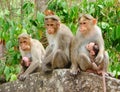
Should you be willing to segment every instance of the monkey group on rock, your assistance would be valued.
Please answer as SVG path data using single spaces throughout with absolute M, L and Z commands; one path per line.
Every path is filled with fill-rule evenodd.
M 45 21 L 46 35 L 48 41 L 48 45 L 45 50 L 42 44 L 37 40 L 30 37 L 31 36 L 26 33 L 23 33 L 18 36 L 19 45 L 19 49 L 22 56 L 21 65 L 21 71 L 18 77 L 19 80 L 23 80 L 31 73 L 39 71 L 44 71 L 42 72 L 47 73 L 52 71 L 55 69 L 66 68 L 70 68 L 70 72 L 72 75 L 76 75 L 81 71 L 89 72 L 98 74 L 103 75 L 103 76 L 105 80 L 105 75 L 107 74 L 107 70 L 109 61 L 109 57 L 107 51 L 105 51 L 104 46 L 104 42 L 101 31 L 100 27 L 97 26 L 97 21 L 95 18 L 88 14 L 84 14 L 79 17 L 78 22 L 79 25 L 75 36 L 74 37 L 71 31 L 66 25 L 61 23 L 60 18 L 51 11 L 50 10 L 46 10 L 48 11 L 45 11 L 45 16 L 46 14 L 44 21 Z M 104 87 L 104 92 L 106 92 L 105 85 Z

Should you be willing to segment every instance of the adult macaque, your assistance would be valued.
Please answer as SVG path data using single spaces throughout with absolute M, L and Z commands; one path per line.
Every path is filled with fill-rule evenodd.
M 49 44 L 46 49 L 46 53 L 43 63 L 42 68 L 43 66 L 42 70 L 45 72 L 49 72 L 53 70 L 53 69 L 60 68 L 66 68 L 66 67 L 71 65 L 69 65 L 70 63 L 70 55 L 69 51 L 70 49 L 70 45 L 73 35 L 70 29 L 65 25 L 61 23 L 60 24 L 60 20 L 58 16 L 56 15 L 49 15 L 45 17 L 45 21 L 46 33 L 47 39 Z
M 72 66 L 71 73 L 75 75 L 78 73 L 79 68 L 79 66 L 81 71 L 86 71 L 90 69 L 91 69 L 92 65 L 92 63 L 90 59 L 88 50 L 86 49 L 86 45 L 91 42 L 95 42 L 98 46 L 99 47 L 99 51 L 95 59 L 95 63 L 98 65 L 102 63 L 101 62 L 104 60 L 106 62 L 110 61 L 109 60 L 109 58 L 106 52 L 105 56 L 106 54 L 106 58 L 104 58 L 104 41 L 102 35 L 101 30 L 97 25 L 97 20 L 90 15 L 86 14 L 83 15 L 79 17 L 79 23 L 78 21 L 79 25 L 78 30 L 77 29 L 76 35 L 73 40 L 72 42 L 71 51 L 71 58 Z
M 23 33 L 21 34 L 20 34 L 18 38 L 19 44 L 19 49 L 22 56 L 21 67 L 21 71 L 18 77 L 19 80 L 24 80 L 30 73 L 37 72 L 41 70 L 42 59 L 44 58 L 45 52 L 44 48 L 41 43 L 37 40 L 36 39 L 32 39 L 27 33 Z
M 71 72 L 74 76 L 75 75 L 79 72 L 77 71 L 85 71 L 92 70 L 93 66 L 93 65 L 89 56 L 89 53 L 87 49 L 86 50 L 86 45 L 91 42 L 95 42 L 98 46 L 99 47 L 99 51 L 96 57 L 95 58 L 95 62 L 97 65 L 98 67 L 104 60 L 104 63 L 102 67 L 104 67 L 103 70 L 103 76 L 104 88 L 104 92 L 106 92 L 105 79 L 104 81 L 105 77 L 105 71 L 107 71 L 107 68 L 109 60 L 108 53 L 104 51 L 104 41 L 102 35 L 101 30 L 97 25 L 97 20 L 90 15 L 86 14 L 83 14 L 83 15 L 79 17 L 79 26 L 75 37 L 72 42 L 71 51 L 71 57 L 72 67 Z M 80 66 L 80 70 L 79 68 Z M 105 64 L 107 65 L 104 65 Z

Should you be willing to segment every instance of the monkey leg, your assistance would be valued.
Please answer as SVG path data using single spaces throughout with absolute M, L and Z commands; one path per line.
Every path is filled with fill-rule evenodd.
M 86 71 L 88 69 L 92 69 L 92 62 L 91 62 L 89 57 L 85 54 L 84 53 L 80 53 L 78 59 L 77 58 L 77 63 L 78 63 L 80 68 L 82 69 L 80 70 Z
M 58 68 L 67 68 L 67 66 L 69 63 L 68 57 L 67 56 L 63 51 L 59 50 L 57 50 L 54 54 L 54 56 L 52 62 L 52 67 L 53 69 Z
M 49 56 L 45 57 L 42 63 L 42 71 L 45 72 L 51 72 L 52 70 L 51 64 L 53 57 L 53 55 L 51 53 Z
M 72 68 L 70 72 L 72 75 L 77 75 L 78 72 L 80 72 L 80 70 L 78 66 L 77 62 L 72 62 Z
M 72 63 L 70 72 L 72 76 L 73 74 L 74 76 L 78 74 L 78 72 L 80 72 L 81 71 L 78 63 L 79 60 L 78 57 L 79 56 L 78 53 L 72 53 L 71 63 Z

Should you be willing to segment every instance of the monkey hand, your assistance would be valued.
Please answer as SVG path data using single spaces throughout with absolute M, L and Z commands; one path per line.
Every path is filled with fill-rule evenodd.
M 79 67 L 78 69 L 71 69 L 70 73 L 72 74 L 70 75 L 77 75 L 79 73 L 77 72 L 81 72 L 80 71 Z
M 95 57 L 95 62 L 98 66 L 102 61 L 104 56 L 102 55 L 104 54 L 98 54 L 96 58 Z
M 23 74 L 19 76 L 19 80 L 22 81 L 24 81 L 26 79 L 27 75 L 28 74 Z

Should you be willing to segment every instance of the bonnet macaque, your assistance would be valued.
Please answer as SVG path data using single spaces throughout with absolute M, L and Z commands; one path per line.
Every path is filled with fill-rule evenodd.
M 52 14 L 45 16 L 45 21 L 46 33 L 47 39 L 49 44 L 46 49 L 46 53 L 45 58 L 44 58 L 42 67 L 44 67 L 41 69 L 45 72 L 50 72 L 54 69 L 59 68 L 65 68 L 70 67 L 70 53 L 69 49 L 70 51 L 70 46 L 73 35 L 70 29 L 65 25 L 61 23 L 59 17 L 56 15 L 50 15 Z
M 31 38 L 30 35 L 27 34 L 27 33 L 23 33 L 18 36 L 19 45 L 19 49 L 22 56 L 21 67 L 21 71 L 19 75 L 18 74 L 18 79 L 23 81 L 29 74 L 36 72 L 41 71 L 41 67 L 42 61 L 44 57 L 45 53 L 44 47 L 42 45 L 38 40 L 34 39 Z

